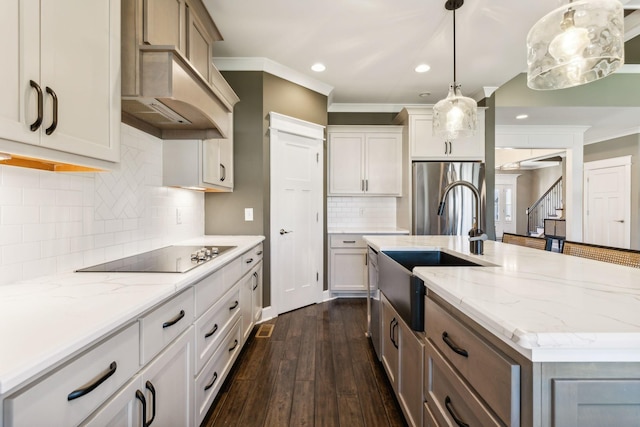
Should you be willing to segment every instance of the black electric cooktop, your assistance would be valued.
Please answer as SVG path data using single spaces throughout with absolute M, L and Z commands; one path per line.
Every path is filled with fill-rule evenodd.
M 78 272 L 145 272 L 149 273 L 153 272 L 166 273 L 184 273 L 202 264 L 214 259 L 223 253 L 237 246 L 169 246 L 166 247 L 108 262 L 76 270 Z

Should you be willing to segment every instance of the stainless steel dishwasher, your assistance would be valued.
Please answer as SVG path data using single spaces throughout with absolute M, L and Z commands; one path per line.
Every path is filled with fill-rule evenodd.
M 381 349 L 381 338 L 380 293 L 378 285 L 378 252 L 368 246 L 367 261 L 368 265 L 367 306 L 367 335 L 371 338 L 374 349 L 379 360 L 381 357 L 380 347 Z

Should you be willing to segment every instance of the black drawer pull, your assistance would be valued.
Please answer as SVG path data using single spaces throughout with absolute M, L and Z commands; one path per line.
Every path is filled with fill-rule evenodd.
M 354 244 L 357 242 L 354 240 L 343 240 L 343 243 L 348 244 Z
M 237 308 L 239 304 L 239 303 L 237 300 L 235 301 L 233 306 L 229 307 L 230 312 L 231 311 Z
M 141 401 L 142 407 L 142 426 L 144 427 L 148 426 L 148 424 L 146 418 L 147 408 L 146 404 L 146 400 L 143 393 L 139 390 L 136 390 L 135 395 L 137 399 Z
M 261 250 L 257 252 L 256 255 L 259 256 L 263 254 L 263 251 Z
M 447 331 L 443 332 L 442 337 L 443 341 L 456 353 L 462 356 L 467 357 L 468 357 L 468 353 L 467 351 L 463 349 L 458 347 L 455 344 L 448 335 Z
M 37 96 L 37 117 L 35 121 L 30 125 L 30 131 L 34 132 L 41 126 L 43 118 L 43 94 L 40 86 L 34 81 L 30 79 L 30 86 L 36 90 Z
M 254 261 L 253 258 L 250 258 L 245 261 L 247 263 L 245 264 L 250 264 Z
M 146 423 L 144 427 L 147 427 L 151 425 L 155 418 L 156 414 L 156 393 L 155 389 L 153 385 L 150 381 L 146 381 L 145 386 L 151 392 L 152 396 L 152 416 L 150 420 Z M 145 417 L 146 419 L 146 415 L 145 413 Z
M 206 333 L 204 337 L 205 339 L 210 337 L 216 333 L 218 329 L 218 325 L 216 324 L 214 324 L 214 326 L 210 332 Z
M 466 423 L 461 420 L 457 415 L 453 407 L 453 405 L 449 396 L 446 396 L 445 401 L 445 405 L 447 410 L 453 419 L 456 424 L 460 427 L 469 427 L 469 424 Z
M 204 387 L 204 391 L 206 391 L 213 387 L 218 378 L 218 376 L 217 372 L 214 372 L 213 377 L 211 382 Z
M 46 135 L 50 135 L 56 130 L 58 123 L 58 98 L 56 93 L 50 87 L 46 87 L 46 92 L 51 96 L 53 101 L 52 108 L 52 122 L 50 126 L 45 130 Z
M 76 399 L 88 394 L 99 386 L 111 376 L 116 372 L 117 366 L 117 362 L 113 361 L 107 370 L 97 378 L 93 380 L 89 383 L 76 390 L 72 391 L 67 397 L 68 401 Z
M 165 328 L 170 327 L 174 325 L 179 322 L 179 321 L 185 317 L 185 311 L 183 310 L 181 310 L 179 314 L 174 318 L 168 321 L 163 323 L 162 327 Z
M 234 340 L 234 344 L 230 349 L 229 347 L 229 352 L 231 352 L 236 349 L 239 343 L 237 339 Z

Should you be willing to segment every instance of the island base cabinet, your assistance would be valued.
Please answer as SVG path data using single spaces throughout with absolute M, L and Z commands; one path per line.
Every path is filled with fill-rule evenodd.
M 425 350 L 425 399 L 426 411 L 432 413 L 431 423 L 436 422 L 438 426 L 459 426 L 463 425 L 488 427 L 493 426 L 505 426 L 485 407 L 482 402 L 454 371 L 430 341 L 426 341 Z
M 399 334 L 400 336 L 398 317 L 393 308 L 385 297 L 381 293 L 382 313 L 382 342 L 381 357 L 383 366 L 390 382 L 394 390 L 397 394 L 399 379 L 398 375 L 399 355 Z
M 553 395 L 553 425 L 557 427 L 593 427 L 609 425 L 622 426 L 640 426 L 640 380 L 591 380 L 557 379 L 552 381 Z
M 195 328 L 191 327 L 165 350 L 81 425 L 86 427 L 121 426 L 142 426 L 151 425 L 160 427 L 183 426 L 193 426 L 192 403 L 192 392 L 194 333 Z
M 423 383 L 419 380 L 423 378 L 423 370 L 424 346 L 421 341 L 404 322 L 400 322 L 400 357 L 399 372 L 400 378 L 398 390 L 398 396 L 407 421 L 410 426 L 422 426 Z

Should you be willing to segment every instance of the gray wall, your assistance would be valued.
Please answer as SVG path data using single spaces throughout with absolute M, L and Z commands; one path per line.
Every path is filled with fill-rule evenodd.
M 486 206 L 485 223 L 486 221 L 485 230 L 490 240 L 495 240 L 495 209 L 493 199 L 495 184 L 495 110 L 496 102 L 495 93 L 489 98 L 486 98 L 478 105 L 486 107 L 485 114 L 485 181 L 486 193 L 485 202 Z
M 269 216 L 270 204 L 269 188 L 270 182 L 268 123 L 268 113 L 272 111 L 322 125 L 327 125 L 327 97 L 323 95 L 267 73 L 256 71 L 222 72 L 222 74 L 241 100 L 234 108 L 234 191 L 230 193 L 209 193 L 205 195 L 205 234 L 265 235 L 263 268 L 264 272 L 263 295 L 263 306 L 271 305 Z M 254 208 L 254 221 L 248 222 L 244 221 L 244 209 L 248 207 Z
M 631 249 L 640 249 L 640 148 L 640 135 L 635 134 L 627 136 L 584 146 L 584 159 L 585 163 L 593 161 L 601 160 L 630 155 L 632 156 L 631 177 Z

